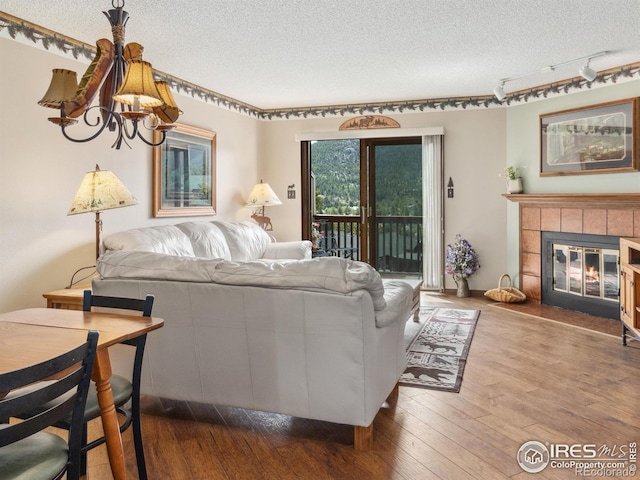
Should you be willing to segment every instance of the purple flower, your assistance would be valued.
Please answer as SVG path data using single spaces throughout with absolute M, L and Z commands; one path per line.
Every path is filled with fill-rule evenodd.
M 445 270 L 447 274 L 454 276 L 455 279 L 470 276 L 480 268 L 479 256 L 468 241 L 462 238 L 460 234 L 456 234 L 456 242 L 452 245 L 448 243 L 447 248 Z

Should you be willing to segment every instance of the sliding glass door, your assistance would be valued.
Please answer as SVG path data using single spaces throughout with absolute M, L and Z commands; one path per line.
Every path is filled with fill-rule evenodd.
M 364 192 L 367 205 L 367 237 L 370 243 L 368 261 L 382 273 L 401 273 L 420 274 L 422 265 L 422 146 L 420 138 L 403 138 L 388 140 L 369 140 L 364 142 L 366 150 L 366 161 L 368 173 L 368 192 Z
M 314 256 L 338 256 L 366 261 L 383 273 L 420 275 L 422 260 L 422 148 L 420 136 L 411 138 L 326 140 L 302 142 L 303 176 L 309 181 L 303 193 L 303 236 L 314 241 Z

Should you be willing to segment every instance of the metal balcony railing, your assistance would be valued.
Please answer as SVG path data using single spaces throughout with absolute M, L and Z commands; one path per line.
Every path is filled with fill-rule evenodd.
M 374 252 L 370 257 L 370 263 L 376 267 L 378 271 L 392 273 L 419 273 L 422 269 L 422 217 L 398 216 L 389 216 L 385 217 L 376 217 L 369 247 L 370 252 Z M 318 223 L 323 234 L 317 243 L 314 256 L 326 256 L 331 255 L 359 260 L 365 257 L 359 249 L 359 241 L 362 231 L 359 216 L 314 215 L 314 222 Z

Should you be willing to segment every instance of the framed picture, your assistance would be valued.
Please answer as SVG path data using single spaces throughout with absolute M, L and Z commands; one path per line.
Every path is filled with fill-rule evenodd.
M 581 108 L 540 115 L 540 133 L 541 149 L 540 176 L 622 172 L 638 170 L 639 142 L 637 129 L 639 116 L 638 97 Z
M 161 145 L 153 148 L 153 217 L 197 216 L 216 215 L 216 133 L 211 131 L 183 124 L 176 123 L 176 127 L 166 133 L 166 141 Z M 154 132 L 154 142 L 160 141 L 160 132 Z

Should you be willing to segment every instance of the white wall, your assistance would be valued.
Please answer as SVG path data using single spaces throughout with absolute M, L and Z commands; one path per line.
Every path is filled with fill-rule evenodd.
M 93 170 L 97 162 L 102 170 L 112 170 L 140 201 L 139 205 L 102 212 L 105 235 L 128 228 L 186 221 L 189 217 L 154 219 L 151 212 L 152 182 L 152 148 L 139 141 L 131 142 L 132 148 L 112 149 L 113 135 L 105 131 L 100 138 L 85 144 L 75 144 L 63 138 L 56 126 L 46 120 L 48 116 L 55 116 L 56 111 L 38 106 L 37 102 L 48 88 L 52 68 L 66 68 L 77 71 L 79 79 L 86 69 L 86 64 L 0 37 L 0 56 L 3 66 L 0 70 L 0 104 L 3 112 L 0 116 L 0 262 L 2 269 L 0 287 L 0 311 L 46 305 L 41 293 L 66 286 L 75 269 L 94 264 L 95 235 L 93 214 L 67 216 L 68 209 L 85 172 Z M 218 219 L 249 219 L 250 211 L 243 206 L 247 195 L 258 177 L 258 133 L 261 123 L 257 120 L 176 94 L 176 100 L 185 113 L 179 121 L 217 132 L 217 195 Z M 195 219 L 214 219 L 210 217 L 191 217 Z
M 64 287 L 76 269 L 94 263 L 94 218 L 91 214 L 67 216 L 67 211 L 84 173 L 96 166 L 113 171 L 141 202 L 136 206 L 103 212 L 104 234 L 140 226 L 176 223 L 190 218 L 154 219 L 151 215 L 152 175 L 152 148 L 135 141 L 132 149 L 111 150 L 113 138 L 110 134 L 86 144 L 75 144 L 63 139 L 56 127 L 45 119 L 56 112 L 36 105 L 47 88 L 52 68 L 69 68 L 83 74 L 86 64 L 0 37 L 0 57 L 5 68 L 0 69 L 0 103 L 4 108 L 0 120 L 0 257 L 3 280 L 0 285 L 0 311 L 44 305 L 43 292 Z M 517 207 L 500 196 L 505 190 L 504 179 L 498 177 L 508 163 L 526 164 L 525 189 L 530 192 L 559 191 L 638 191 L 640 173 L 538 178 L 538 114 L 639 95 L 640 80 L 627 83 L 508 108 L 392 114 L 402 127 L 445 127 L 445 184 L 451 176 L 455 186 L 455 198 L 445 198 L 445 242 L 452 242 L 458 232 L 468 239 L 479 253 L 482 267 L 470 280 L 472 290 L 492 289 L 503 272 L 515 279 L 518 275 L 517 228 Z M 300 239 L 300 147 L 295 133 L 335 131 L 346 118 L 331 118 L 260 121 L 179 95 L 175 96 L 184 113 L 181 122 L 217 131 L 217 219 L 248 219 L 251 212 L 242 206 L 253 184 L 263 177 L 283 200 L 283 206 L 269 208 L 266 214 L 273 218 L 274 234 L 279 240 Z M 297 199 L 288 201 L 285 193 L 289 184 L 296 184 Z M 455 288 L 452 279 L 447 276 L 446 288 Z
M 507 109 L 507 145 L 507 165 L 517 165 L 525 167 L 523 184 L 525 193 L 634 193 L 640 192 L 640 172 L 570 175 L 562 176 L 540 177 L 540 148 L 539 115 L 545 114 L 617 100 L 640 96 L 640 79 L 624 83 L 603 87 L 512 107 Z M 509 272 L 518 272 L 519 252 L 519 234 L 518 203 L 508 202 L 508 222 L 507 231 Z
M 505 145 L 506 117 L 505 108 L 441 112 L 397 114 L 389 115 L 400 123 L 401 127 L 445 127 L 445 185 L 452 177 L 455 187 L 455 198 L 445 198 L 445 242 L 452 243 L 457 233 L 462 234 L 479 253 L 482 267 L 470 280 L 470 288 L 480 290 L 493 288 L 506 267 L 506 206 L 504 198 L 500 196 L 504 189 L 504 181 L 498 175 L 503 171 L 505 163 Z M 283 207 L 271 207 L 268 214 L 274 222 L 274 233 L 279 239 L 299 238 L 301 230 L 300 175 L 300 144 L 294 140 L 297 133 L 336 131 L 345 118 L 334 118 L 281 120 L 264 123 L 261 153 L 262 174 L 283 201 Z M 292 183 L 296 184 L 297 200 L 286 200 L 286 186 Z M 453 280 L 447 276 L 445 288 L 456 288 Z M 385 136 L 382 129 L 379 136 Z

